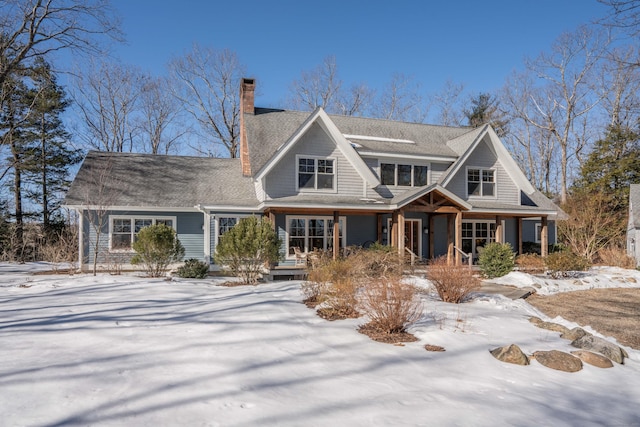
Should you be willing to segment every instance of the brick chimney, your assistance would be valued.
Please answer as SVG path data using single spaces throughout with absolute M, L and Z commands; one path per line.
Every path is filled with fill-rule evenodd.
M 240 98 L 239 133 L 240 144 L 239 147 L 242 170 L 243 176 L 251 176 L 251 167 L 249 157 L 249 150 L 244 117 L 245 114 L 254 114 L 255 110 L 254 100 L 255 84 L 255 80 L 248 78 L 242 78 L 240 88 Z

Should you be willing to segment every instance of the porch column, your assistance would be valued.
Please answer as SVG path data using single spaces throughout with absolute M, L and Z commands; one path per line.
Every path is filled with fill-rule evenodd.
M 404 210 L 400 210 L 398 213 L 398 227 L 397 225 L 398 233 L 398 253 L 402 259 L 404 259 L 405 245 L 405 217 Z
M 211 264 L 212 260 L 211 247 L 211 216 L 209 213 L 203 212 L 203 231 L 204 249 L 203 247 L 204 254 L 207 264 Z
M 273 230 L 275 231 L 276 229 L 276 219 L 275 214 L 271 211 L 269 211 L 267 215 L 268 216 L 268 220 L 271 225 Z
M 523 222 L 522 218 L 517 218 L 516 233 L 516 237 L 518 244 L 518 253 L 520 256 L 523 252 L 522 230 L 522 226 Z
M 545 258 L 548 254 L 548 221 L 546 216 L 541 217 L 541 256 Z
M 456 265 L 462 265 L 462 254 L 461 250 L 462 244 L 462 211 L 457 211 L 455 219 L 455 246 L 458 250 L 455 250 L 455 257 Z
M 78 209 L 75 211 L 78 212 L 78 265 L 80 272 L 84 272 L 84 210 Z
M 447 264 L 450 265 L 453 263 L 454 251 L 455 225 L 451 214 L 447 214 L 447 241 L 448 245 L 447 254 Z
M 496 216 L 496 229 L 495 233 L 496 233 L 495 237 L 495 241 L 498 243 L 504 243 L 503 234 L 503 227 L 502 222 L 503 218 L 500 216 Z
M 340 251 L 339 232 L 339 212 L 334 210 L 333 215 L 333 260 L 337 259 L 338 253 Z
M 383 232 L 383 221 L 382 214 L 378 214 L 376 215 L 377 219 L 377 237 L 376 239 L 377 243 L 382 244 Z

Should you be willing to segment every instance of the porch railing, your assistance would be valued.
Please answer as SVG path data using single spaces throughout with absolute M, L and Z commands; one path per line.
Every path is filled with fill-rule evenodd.
M 454 249 L 463 255 L 463 256 L 468 258 L 469 267 L 471 268 L 473 265 L 473 254 L 471 253 L 466 253 L 458 247 L 454 246 Z

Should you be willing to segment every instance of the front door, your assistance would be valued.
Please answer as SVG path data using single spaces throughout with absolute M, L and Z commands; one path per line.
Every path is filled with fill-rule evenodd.
M 417 257 L 422 257 L 421 248 L 422 239 L 421 238 L 421 220 L 417 219 L 405 219 L 405 247 L 411 250 Z

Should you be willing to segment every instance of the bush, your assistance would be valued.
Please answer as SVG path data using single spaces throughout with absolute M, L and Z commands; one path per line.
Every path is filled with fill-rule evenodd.
M 530 274 L 539 274 L 544 273 L 545 269 L 545 261 L 540 255 L 536 254 L 529 253 L 525 253 L 516 257 L 515 263 L 520 271 Z
M 186 260 L 184 265 L 179 267 L 176 272 L 176 276 L 183 278 L 191 278 L 202 279 L 208 276 L 209 270 L 209 264 L 205 262 L 192 258 L 187 260 Z
M 255 285 L 264 269 L 265 265 L 275 263 L 280 257 L 279 251 L 281 243 L 277 235 L 269 221 L 252 216 L 241 219 L 235 226 L 220 237 L 216 250 L 216 262 L 231 270 L 233 274 L 241 279 L 243 283 Z
M 361 294 L 361 310 L 371 321 L 362 327 L 369 331 L 373 330 L 385 334 L 397 334 L 406 332 L 406 328 L 417 321 L 422 316 L 422 303 L 416 299 L 416 291 L 413 285 L 402 283 L 400 279 L 373 281 L 363 288 Z
M 481 271 L 485 277 L 490 278 L 500 277 L 505 275 L 512 271 L 515 265 L 514 261 L 515 255 L 510 244 L 508 243 L 502 243 L 492 242 L 485 246 L 480 253 L 478 262 Z
M 590 267 L 589 261 L 585 257 L 577 255 L 575 253 L 568 251 L 550 253 L 545 259 L 545 263 L 549 274 L 554 278 L 567 277 L 574 275 L 575 272 L 583 271 Z
M 474 276 L 472 271 L 469 267 L 463 266 L 449 265 L 446 257 L 440 257 L 431 261 L 427 270 L 427 277 L 433 284 L 439 296 L 444 302 L 459 303 L 463 301 L 469 294 L 480 287 L 480 280 Z
M 155 224 L 141 229 L 132 245 L 133 248 L 136 252 L 131 261 L 133 265 L 143 264 L 150 277 L 159 277 L 166 271 L 169 264 L 180 261 L 183 257 L 185 252 L 184 248 L 178 239 L 174 229 L 164 224 Z
M 611 247 L 600 250 L 597 255 L 599 264 L 607 266 L 613 266 L 628 269 L 636 269 L 636 260 L 632 257 L 628 255 L 624 249 L 615 247 Z

